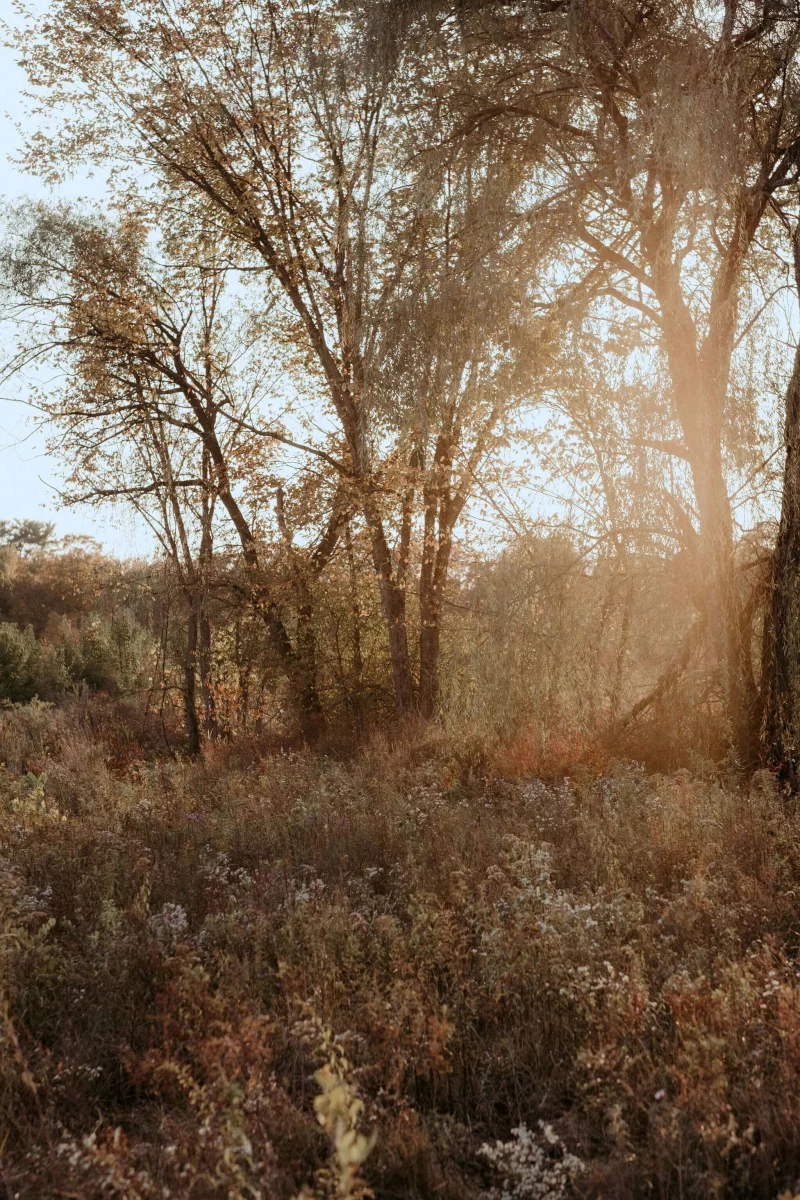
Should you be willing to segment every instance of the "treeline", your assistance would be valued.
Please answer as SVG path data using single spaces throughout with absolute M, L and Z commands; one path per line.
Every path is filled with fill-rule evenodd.
M 54 525 L 31 520 L 22 522 L 0 522 L 0 701 L 24 704 L 35 697 L 48 702 L 94 690 L 129 694 L 150 681 L 150 647 L 153 604 L 145 566 L 125 565 L 101 555 L 95 547 L 54 540 Z
M 695 4 L 608 0 L 540 4 L 264 2 L 87 5 L 55 0 L 17 33 L 19 59 L 50 107 L 27 140 L 26 165 L 49 180 L 82 165 L 113 166 L 106 209 L 28 203 L 9 212 L 2 261 L 7 316 L 19 333 L 6 375 L 22 379 L 71 468 L 69 502 L 132 506 L 160 539 L 173 602 L 154 636 L 162 686 L 181 700 L 190 750 L 225 726 L 277 722 L 313 741 L 344 719 L 354 728 L 390 719 L 503 721 L 620 740 L 660 722 L 660 742 L 730 750 L 744 762 L 767 756 L 792 779 L 800 754 L 797 478 L 798 372 L 786 354 L 798 281 L 800 114 L 796 1 Z M 773 562 L 785 419 L 787 449 L 778 551 Z
M 702 694 L 714 671 L 700 653 L 689 677 L 648 698 L 647 717 L 628 727 L 629 710 L 659 671 L 666 645 L 679 648 L 688 615 L 679 570 L 658 558 L 631 562 L 624 578 L 611 564 L 598 563 L 589 571 L 569 539 L 557 535 L 524 539 L 494 557 L 457 559 L 445 603 L 449 615 L 441 652 L 439 721 L 454 730 L 469 729 L 493 738 L 525 735 L 530 752 L 587 749 L 600 730 L 659 766 L 686 762 L 687 746 L 711 755 L 725 751 L 717 727 L 708 728 L 708 704 Z M 297 731 L 297 717 L 283 667 L 247 594 L 239 556 L 214 555 L 197 613 L 169 559 L 125 562 L 105 555 L 89 542 L 55 538 L 53 527 L 30 521 L 0 527 L 0 703 L 85 701 L 97 692 L 128 702 L 156 717 L 163 748 L 197 750 L 203 741 L 255 735 L 281 739 Z M 341 545 L 314 607 L 313 634 L 320 649 L 315 672 L 329 735 L 350 744 L 393 720 L 393 691 L 379 602 L 370 586 L 368 549 L 358 540 Z M 420 648 L 411 633 L 411 662 L 416 671 Z M 202 638 L 191 627 L 202 622 Z

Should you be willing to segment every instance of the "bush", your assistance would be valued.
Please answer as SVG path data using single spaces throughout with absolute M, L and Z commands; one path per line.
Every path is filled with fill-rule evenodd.
M 24 631 L 9 623 L 0 623 L 0 698 L 13 702 L 25 702 L 31 700 L 35 693 L 36 678 L 39 673 L 41 654 L 40 648 L 30 625 Z

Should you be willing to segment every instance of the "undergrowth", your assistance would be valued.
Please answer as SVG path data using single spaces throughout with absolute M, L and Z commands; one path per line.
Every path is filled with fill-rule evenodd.
M 501 750 L 441 739 L 391 748 L 378 742 L 350 763 L 299 752 L 241 759 L 225 748 L 200 761 L 112 761 L 100 736 L 63 713 L 34 706 L 0 718 L 0 1187 L 11 1198 L 294 1197 L 615 1197 L 793 1196 L 800 1188 L 800 818 L 765 773 L 748 780 L 648 775 L 636 765 L 612 764 L 562 777 L 515 776 Z

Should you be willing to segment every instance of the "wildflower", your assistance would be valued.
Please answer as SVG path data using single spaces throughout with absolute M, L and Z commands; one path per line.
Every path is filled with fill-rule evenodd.
M 151 918 L 150 923 L 159 941 L 172 941 L 176 939 L 188 929 L 188 917 L 183 907 L 179 904 L 166 902 L 162 907 L 160 911 Z
M 479 1152 L 502 1178 L 502 1185 L 483 1194 L 483 1200 L 562 1200 L 568 1187 L 585 1168 L 583 1161 L 566 1150 L 561 1140 L 549 1124 L 538 1122 L 541 1132 L 538 1136 L 527 1129 L 524 1124 L 512 1130 L 513 1139 L 505 1143 L 497 1141 L 493 1147 L 484 1143 Z

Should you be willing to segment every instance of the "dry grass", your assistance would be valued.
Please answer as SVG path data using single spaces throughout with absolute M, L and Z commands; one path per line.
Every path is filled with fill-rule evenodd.
M 297 753 L 239 761 L 230 749 L 197 764 L 151 761 L 122 767 L 97 736 L 66 714 L 37 708 L 10 713 L 0 726 L 0 900 L 2 1184 L 10 1198 L 358 1196 L 464 1198 L 482 1196 L 769 1197 L 800 1190 L 800 819 L 764 774 L 750 781 L 647 776 L 624 765 L 548 782 L 513 774 L 521 754 L 442 739 L 372 748 L 350 763 Z

